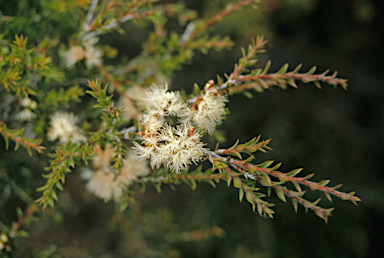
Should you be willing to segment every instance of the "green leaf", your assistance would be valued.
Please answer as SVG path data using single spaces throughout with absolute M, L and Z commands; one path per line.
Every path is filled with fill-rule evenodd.
M 47 185 L 43 185 L 45 186 L 42 186 L 36 189 L 36 191 L 40 192 L 45 190 L 50 186 Z M 43 177 L 45 177 L 44 174 Z
M 262 69 L 255 69 L 257 70 L 253 70 L 251 73 L 251 76 L 255 76 L 259 75 L 262 71 Z
M 17 218 L 20 219 L 24 216 L 22 209 L 19 207 L 16 208 L 17 214 Z
M 213 180 L 209 179 L 202 179 L 201 181 L 209 184 L 213 187 L 216 188 L 216 185 Z
M 195 180 L 191 179 L 184 179 L 185 182 L 190 186 L 192 190 L 195 190 L 197 186 Z
M 303 169 L 304 168 L 298 168 L 300 169 L 296 169 L 291 171 L 286 174 L 288 176 L 293 177 L 300 173 Z
M 266 187 L 268 187 L 272 185 L 271 182 L 270 178 L 266 175 L 263 173 L 262 175 L 261 173 L 259 180 L 258 180 L 260 184 Z
M 241 202 L 244 196 L 244 190 L 241 188 L 239 188 L 239 201 Z
M 313 82 L 318 89 L 321 89 L 321 86 L 319 82 L 317 81 L 313 81 Z
M 63 191 L 63 187 L 59 181 L 57 181 L 55 185 L 56 185 L 56 186 L 59 190 Z
M 327 192 L 323 192 L 329 201 L 332 202 L 332 199 L 329 193 Z
M 290 78 L 286 80 L 288 84 L 294 88 L 298 88 L 298 86 L 296 84 L 295 80 L 292 78 Z
M 305 74 L 309 75 L 313 75 L 315 72 L 317 68 L 318 67 L 314 66 Z
M 23 230 L 18 230 L 17 233 L 18 236 L 21 237 L 28 237 L 29 235 L 29 233 Z
M 230 174 L 228 172 L 227 175 L 227 185 L 228 187 L 231 183 L 232 178 Z
M 278 198 L 284 202 L 286 202 L 285 194 L 284 193 L 282 189 L 278 187 L 277 187 L 274 189 Z
M 252 99 L 253 97 L 253 96 L 250 92 L 246 91 L 242 91 L 242 94 L 249 99 Z
M 293 181 L 290 182 L 295 186 L 295 187 L 297 191 L 301 193 L 302 191 L 301 187 L 300 186 L 297 182 Z
M 233 183 L 236 188 L 240 188 L 241 186 L 241 181 L 239 177 L 234 177 L 233 179 Z
M 120 206 L 119 211 L 122 212 L 125 210 L 126 210 L 127 206 L 128 208 L 128 203 L 129 202 L 125 201 L 121 203 Z
M 258 213 L 262 216 L 263 214 L 263 206 L 261 204 L 257 203 L 257 209 Z
M 288 68 L 289 64 L 287 63 L 283 65 L 277 73 L 278 74 L 280 75 L 285 74 Z
M 283 164 L 281 162 L 275 165 L 275 166 L 270 169 L 274 171 L 275 171 Z
M 273 162 L 271 159 L 270 161 L 266 161 L 258 165 L 258 167 L 263 168 L 268 168 Z
M 271 65 L 271 61 L 269 60 L 266 65 L 262 73 L 263 74 L 269 73 L 268 72 L 269 70 Z
M 295 74 L 301 69 L 302 65 L 303 64 L 299 64 L 291 73 Z
M 321 186 L 325 186 L 331 181 L 329 180 L 322 180 L 322 181 L 317 184 Z
M 297 213 L 298 208 L 298 204 L 296 200 L 295 199 L 291 199 L 292 201 L 293 206 L 296 213 Z
M 160 180 L 156 185 L 155 183 L 155 187 L 158 193 L 161 193 L 161 187 L 162 183 Z

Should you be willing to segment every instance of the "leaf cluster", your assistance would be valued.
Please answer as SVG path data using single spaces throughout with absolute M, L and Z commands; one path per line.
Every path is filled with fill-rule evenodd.
M 12 44 L 8 45 L 0 45 L 0 83 L 8 93 L 18 95 L 23 94 L 25 98 L 29 95 L 36 95 L 36 91 L 32 88 L 33 84 L 32 79 L 37 76 L 41 78 L 43 76 L 49 79 L 59 80 L 63 77 L 61 72 L 50 71 L 51 58 L 40 52 L 38 50 L 43 48 L 40 45 L 35 48 L 27 48 L 27 38 L 24 39 L 23 35 L 19 36 L 16 35 Z M 2 42 L 4 35 L 0 35 L 0 42 Z
M 202 170 L 202 166 L 200 166 L 195 170 L 190 172 L 190 167 L 184 170 L 182 170 L 179 174 L 175 173 L 170 173 L 167 167 L 155 171 L 154 174 L 148 177 L 145 177 L 138 180 L 141 184 L 142 190 L 144 191 L 146 187 L 145 183 L 149 183 L 154 185 L 158 192 L 161 193 L 161 188 L 163 184 L 168 184 L 172 189 L 176 189 L 174 187 L 182 183 L 185 183 L 190 186 L 192 190 L 195 190 L 197 186 L 197 182 L 203 182 L 209 184 L 214 187 L 216 187 L 216 184 L 219 183 L 220 179 L 225 179 L 221 174 L 215 173 L 210 169 L 203 172 Z
M 252 154 L 258 150 L 264 152 L 270 140 L 259 142 L 260 136 L 253 139 L 246 144 L 238 145 L 238 142 L 229 149 L 221 149 L 209 153 L 209 159 L 213 166 L 213 168 L 217 168 L 223 175 L 226 175 L 228 186 L 233 182 L 234 186 L 239 189 L 239 200 L 241 201 L 245 195 L 247 201 L 251 203 L 254 211 L 257 208 L 258 213 L 263 216 L 273 217 L 274 211 L 270 208 L 275 205 L 262 199 L 266 195 L 259 192 L 260 188 L 256 187 L 257 183 L 268 189 L 268 196 L 273 188 L 276 193 L 277 197 L 286 203 L 286 197 L 290 198 L 296 212 L 299 203 L 306 208 L 314 211 L 316 215 L 323 219 L 326 223 L 334 208 L 330 208 L 326 209 L 319 206 L 320 198 L 312 202 L 307 200 L 303 197 L 305 193 L 302 189 L 300 185 L 306 186 L 312 191 L 322 191 L 329 201 L 332 203 L 331 194 L 343 200 L 348 200 L 356 205 L 360 199 L 355 196 L 355 192 L 345 193 L 336 190 L 342 186 L 328 187 L 327 185 L 331 180 L 324 180 L 319 182 L 315 182 L 308 180 L 315 174 L 311 174 L 303 177 L 296 177 L 303 169 L 295 169 L 284 174 L 278 170 L 282 163 L 277 164 L 272 167 L 273 161 L 267 161 L 256 165 L 251 162 L 254 158 L 253 154 L 248 158 L 243 161 L 241 153 Z M 294 186 L 294 191 L 285 185 L 289 182 Z M 227 155 L 235 156 L 239 159 L 234 159 Z
M 51 160 L 50 166 L 45 169 L 50 172 L 42 176 L 47 179 L 45 184 L 37 189 L 37 191 L 42 192 L 44 195 L 35 201 L 45 209 L 49 204 L 52 208 L 54 205 L 54 200 L 58 200 L 56 189 L 63 190 L 62 184 L 65 183 L 66 174 L 70 172 L 75 168 L 75 164 L 80 162 L 82 160 L 87 164 L 88 160 L 90 160 L 93 154 L 92 146 L 87 144 L 83 145 L 79 144 L 74 144 L 69 142 L 65 145 L 60 145 L 58 149 L 52 154 L 50 154 Z
M 21 146 L 27 150 L 29 155 L 32 156 L 31 148 L 32 149 L 33 149 L 39 153 L 41 154 L 45 148 L 46 147 L 42 146 L 41 147 L 42 139 L 33 139 L 27 138 L 24 134 L 23 136 L 24 129 L 9 129 L 4 122 L 0 121 L 0 133 L 4 138 L 6 145 L 6 149 L 8 149 L 9 143 L 9 138 L 11 138 L 15 143 L 14 151 L 15 150 L 16 151 Z
M 331 75 L 328 74 L 330 70 L 327 70 L 319 74 L 315 74 L 316 66 L 312 67 L 307 73 L 298 73 L 302 66 L 302 64 L 298 65 L 294 70 L 288 72 L 288 64 L 284 64 L 277 72 L 270 72 L 271 61 L 268 61 L 263 69 L 259 68 L 253 70 L 248 68 L 253 66 L 258 62 L 257 55 L 261 53 L 265 52 L 264 47 L 267 42 L 261 35 L 251 42 L 246 51 L 243 47 L 242 50 L 242 55 L 231 74 L 224 74 L 225 79 L 219 76 L 217 78 L 216 88 L 222 92 L 231 95 L 235 93 L 241 93 L 250 98 L 252 98 L 252 94 L 247 91 L 249 90 L 253 90 L 257 92 L 262 92 L 267 89 L 269 89 L 273 86 L 277 86 L 283 89 L 286 89 L 288 85 L 292 87 L 297 88 L 296 82 L 299 81 L 306 83 L 312 82 L 316 87 L 321 88 L 320 82 L 335 86 L 341 85 L 340 86 L 345 89 L 347 88 L 347 79 L 337 78 L 337 72 L 335 72 Z

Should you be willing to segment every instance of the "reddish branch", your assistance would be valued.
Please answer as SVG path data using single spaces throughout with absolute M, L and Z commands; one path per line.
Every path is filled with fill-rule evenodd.
M 343 200 L 349 200 L 355 204 L 356 205 L 357 205 L 356 201 L 361 201 L 359 197 L 353 196 L 353 192 L 348 194 L 335 190 L 340 187 L 342 185 L 338 185 L 334 187 L 329 187 L 320 185 L 319 183 L 308 181 L 307 179 L 311 177 L 313 174 L 303 178 L 304 177 L 297 177 L 289 176 L 283 173 L 267 168 L 261 168 L 257 166 L 248 164 L 244 165 L 244 167 L 248 169 L 247 170 L 251 169 L 252 170 L 256 169 L 257 171 L 269 174 L 281 180 L 282 181 L 287 181 L 296 182 L 300 184 L 304 185 L 308 187 L 312 190 L 318 190 L 332 194 L 338 197 Z M 327 199 L 331 200 L 330 198 Z
M 30 151 L 30 147 L 31 148 L 35 149 L 38 153 L 42 153 L 45 148 L 44 146 L 40 146 L 42 140 L 40 139 L 33 140 L 29 139 L 24 136 L 18 136 L 17 134 L 13 134 L 7 131 L 7 126 L 2 122 L 0 122 L 0 134 L 2 134 L 5 139 L 11 138 L 17 144 L 16 147 L 17 147 L 19 143 L 21 145 L 26 148 L 29 154 L 32 155 Z M 20 134 L 25 130 L 21 129 Z
M 25 222 L 29 216 L 34 215 L 32 214 L 38 210 L 38 206 L 34 204 L 33 204 L 29 206 L 26 211 L 23 215 L 23 217 L 18 220 L 16 224 L 16 227 L 12 229 L 17 231 Z

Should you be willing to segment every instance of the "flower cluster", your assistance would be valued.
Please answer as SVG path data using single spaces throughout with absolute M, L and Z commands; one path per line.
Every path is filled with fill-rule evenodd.
M 94 47 L 98 40 L 97 38 L 92 38 L 83 43 L 83 46 L 77 45 L 73 46 L 66 52 L 65 57 L 65 63 L 68 68 L 72 67 L 79 61 L 84 59 L 86 65 L 89 67 L 95 66 L 101 64 L 102 56 L 102 51 L 99 49 Z
M 66 143 L 70 141 L 73 143 L 82 142 L 86 140 L 86 138 L 83 134 L 81 129 L 76 125 L 76 118 L 73 114 L 57 112 L 52 116 L 50 124 L 52 126 L 48 130 L 47 136 L 49 140 L 53 141 L 57 139 L 62 143 Z
M 134 156 L 129 153 L 127 158 L 124 159 L 121 171 L 117 171 L 111 167 L 111 163 L 115 155 L 115 152 L 109 143 L 104 150 L 98 145 L 94 148 L 96 155 L 93 162 L 95 170 L 95 173 L 88 169 L 83 171 L 82 176 L 84 179 L 88 181 L 86 188 L 91 192 L 106 202 L 112 199 L 117 200 L 123 195 L 123 190 L 131 184 L 136 179 L 140 176 L 144 176 L 148 174 L 149 170 L 146 164 L 136 162 Z
M 149 159 L 152 168 L 159 168 L 161 164 L 166 166 L 177 173 L 184 169 L 189 165 L 199 161 L 206 155 L 206 149 L 203 148 L 204 144 L 200 140 L 202 136 L 201 132 L 194 127 L 191 123 L 192 114 L 192 110 L 182 98 L 179 92 L 167 92 L 167 85 L 161 85 L 157 86 L 152 86 L 143 99 L 144 106 L 146 110 L 145 114 L 141 117 L 141 123 L 144 127 L 143 131 L 139 132 L 141 143 L 134 142 L 134 149 L 138 160 L 144 160 Z M 181 118 L 182 122 L 174 128 L 171 124 L 165 122 L 166 116 L 176 116 Z
M 152 168 L 158 168 L 162 164 L 169 167 L 174 171 L 178 173 L 192 163 L 196 163 L 202 159 L 206 151 L 203 147 L 204 145 L 200 140 L 201 136 L 200 132 L 193 127 L 190 123 L 184 122 L 176 127 L 172 127 L 171 125 L 153 117 L 148 117 L 148 115 L 144 117 L 144 122 L 146 119 L 145 129 L 142 133 L 142 143 L 140 144 L 136 142 L 134 148 L 138 160 L 150 159 Z
M 24 109 L 16 114 L 16 119 L 22 121 L 29 121 L 35 118 L 36 116 L 36 115 L 32 110 L 36 109 L 37 105 L 37 102 L 32 100 L 29 98 L 24 98 L 20 100 L 21 107 L 22 105 Z

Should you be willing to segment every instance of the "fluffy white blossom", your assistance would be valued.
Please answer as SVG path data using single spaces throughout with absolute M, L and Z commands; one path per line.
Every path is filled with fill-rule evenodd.
M 151 133 L 142 135 L 143 140 L 141 144 L 135 143 L 134 149 L 138 160 L 150 159 L 150 163 L 153 168 L 159 168 L 160 165 L 165 165 L 171 168 L 174 172 L 178 173 L 192 163 L 195 163 L 201 160 L 207 151 L 203 148 L 204 144 L 200 140 L 201 136 L 200 132 L 193 127 L 189 122 L 184 122 L 175 128 L 166 123 L 163 126 L 157 133 Z
M 181 114 L 186 107 L 186 103 L 182 101 L 181 97 L 179 92 L 167 92 L 168 87 L 165 83 L 164 85 L 152 86 L 143 99 L 145 103 L 145 107 L 149 115 L 156 116 L 156 115 L 160 116 L 164 116 L 177 115 Z
M 94 37 L 93 37 L 84 42 L 81 43 L 81 45 L 77 45 L 70 47 L 68 51 L 65 54 L 65 65 L 69 68 L 74 66 L 78 61 L 85 60 L 85 64 L 89 67 L 95 66 L 101 64 L 102 60 L 102 56 L 103 54 L 101 50 L 94 45 L 98 42 L 98 38 Z
M 145 126 L 145 130 L 149 133 L 155 133 L 162 127 L 164 123 L 164 119 L 158 116 L 154 116 L 146 114 L 144 114 L 141 119 L 141 123 Z
M 16 112 L 15 118 L 20 121 L 28 121 L 33 120 L 36 116 L 36 115 L 31 109 L 27 108 L 26 108 L 21 111 L 17 113 Z
M 78 46 L 73 46 L 66 52 L 65 57 L 65 63 L 67 67 L 72 67 L 77 62 L 83 59 L 85 55 L 85 51 L 84 50 L 81 46 L 77 45 Z
M 225 105 L 227 101 L 226 97 L 218 94 L 214 94 L 210 91 L 206 91 L 206 93 L 198 98 L 196 105 L 196 109 L 192 110 L 192 114 L 190 114 L 192 120 L 200 129 L 207 130 L 211 135 L 217 125 L 221 124 L 226 112 Z
M 132 182 L 140 176 L 144 176 L 149 173 L 149 169 L 146 163 L 137 162 L 131 152 L 126 156 L 128 156 L 123 162 L 123 167 L 119 172 L 111 168 L 111 163 L 115 154 L 115 153 L 111 145 L 107 145 L 104 150 L 98 146 L 95 147 L 95 151 L 96 155 L 93 162 L 95 170 L 95 172 L 88 170 L 83 171 L 82 176 L 84 179 L 88 181 L 86 188 L 91 192 L 106 202 L 110 200 L 118 200 L 122 195 L 125 188 L 132 184 Z
M 24 98 L 20 100 L 21 107 L 22 105 L 24 108 L 23 110 L 17 113 L 16 112 L 15 118 L 20 121 L 29 121 L 35 118 L 36 116 L 36 115 L 32 110 L 36 109 L 37 105 L 37 102 L 32 100 L 29 98 Z
M 86 65 L 89 67 L 95 66 L 101 64 L 102 58 L 102 52 L 100 49 L 96 48 L 93 46 L 88 46 L 85 51 L 84 53 L 85 61 Z
M 57 112 L 51 117 L 50 127 L 48 130 L 47 136 L 49 140 L 53 141 L 57 139 L 62 143 L 66 143 L 70 141 L 74 143 L 78 142 L 82 142 L 86 140 L 86 138 L 83 134 L 81 129 L 76 125 L 76 118 L 73 114 Z
M 87 190 L 91 192 L 98 197 L 102 199 L 106 202 L 112 199 L 118 199 L 122 194 L 123 190 L 121 184 L 118 180 L 115 180 L 115 176 L 113 173 L 109 173 L 102 170 L 96 170 L 92 175 L 86 186 Z

